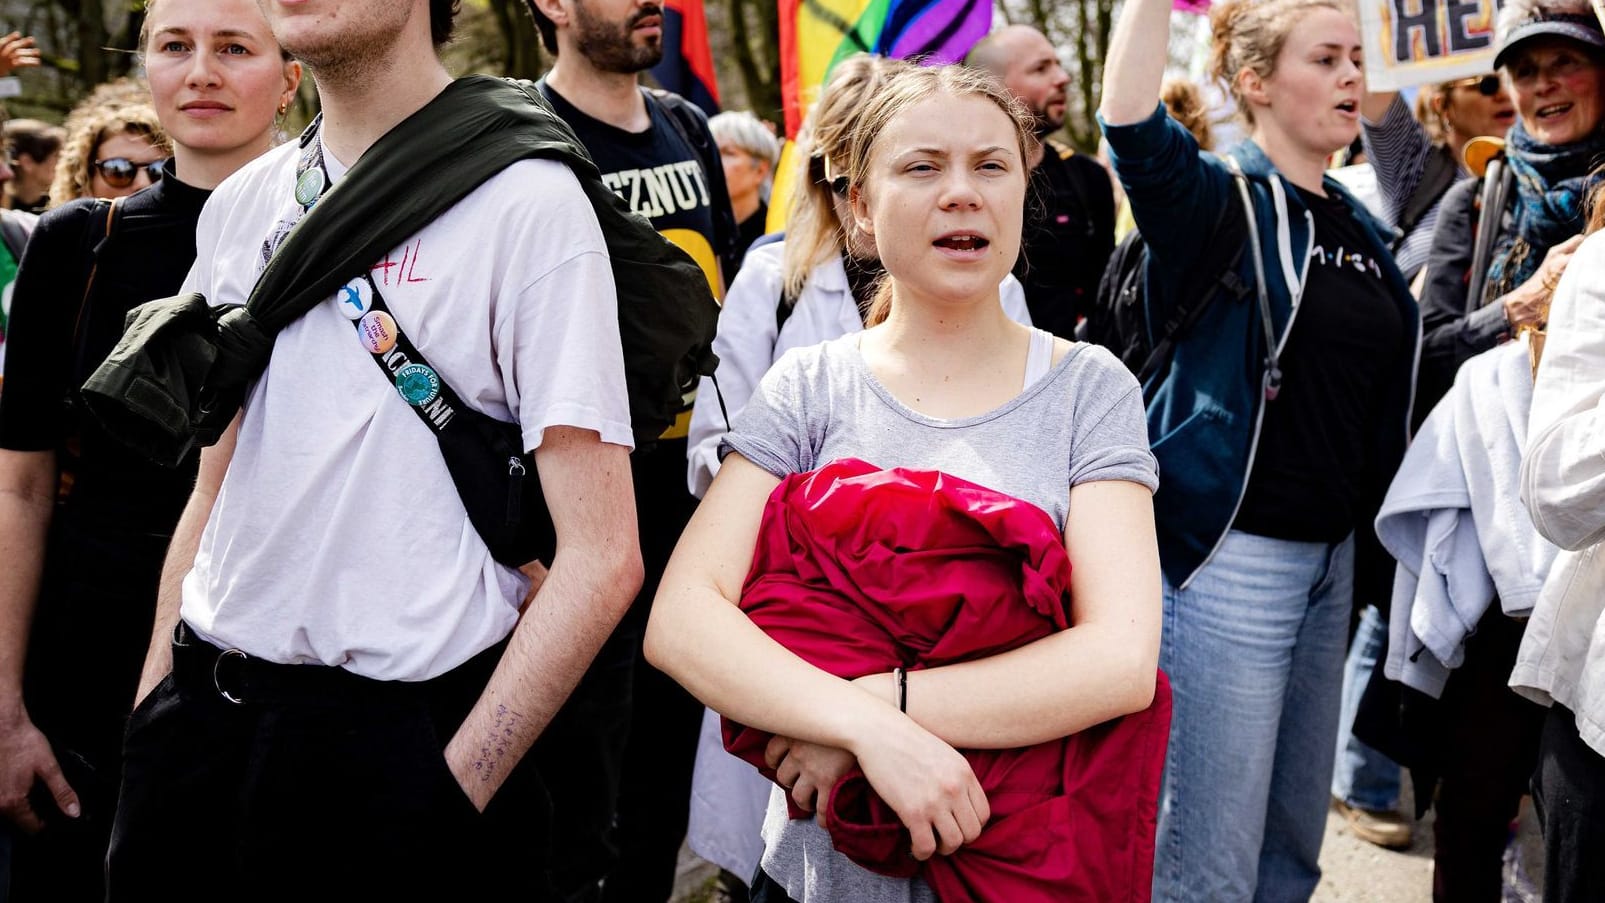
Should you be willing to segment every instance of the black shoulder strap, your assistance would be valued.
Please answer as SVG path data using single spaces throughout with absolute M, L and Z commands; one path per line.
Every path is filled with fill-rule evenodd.
M 90 358 L 84 339 L 90 322 L 97 315 L 91 302 L 99 260 L 122 218 L 122 206 L 125 198 L 97 199 L 88 212 L 79 259 L 84 262 L 83 288 L 75 318 L 72 345 L 72 378 L 75 384 L 83 379 L 99 362 Z M 114 316 L 123 317 L 123 311 L 114 311 Z
M 776 333 L 777 341 L 781 330 L 794 312 L 799 299 L 798 295 L 793 293 L 789 288 L 783 288 L 776 309 Z
M 120 219 L 123 198 L 113 199 L 97 198 L 87 216 L 81 248 L 80 259 L 89 262 L 74 327 L 73 348 L 79 347 L 88 311 L 88 305 L 98 267 L 98 259 Z
M 1246 240 L 1237 241 L 1235 254 L 1228 255 L 1215 253 L 1223 241 L 1231 240 L 1226 227 L 1235 204 L 1228 198 L 1213 231 L 1211 247 L 1205 250 L 1204 259 L 1222 261 L 1213 277 L 1205 282 L 1203 291 L 1189 294 L 1173 308 L 1158 332 L 1152 350 L 1138 372 L 1138 382 L 1144 385 L 1167 365 L 1177 342 L 1198 320 L 1218 295 L 1224 295 L 1235 300 L 1246 296 L 1254 287 L 1244 283 L 1238 273 L 1238 268 L 1250 241 L 1258 241 L 1252 229 L 1247 230 Z M 1146 279 L 1146 265 L 1136 272 L 1137 279 Z M 1234 171 L 1233 182 L 1239 182 L 1245 178 Z

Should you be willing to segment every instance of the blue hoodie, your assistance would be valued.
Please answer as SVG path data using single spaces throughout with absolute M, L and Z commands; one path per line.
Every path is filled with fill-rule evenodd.
M 1259 438 L 1268 373 L 1266 339 L 1255 292 L 1242 300 L 1210 303 L 1175 349 L 1172 365 L 1160 386 L 1151 387 L 1147 414 L 1151 447 L 1160 464 L 1161 484 L 1154 501 L 1162 568 L 1171 585 L 1182 589 L 1207 562 L 1233 523 L 1245 489 Z M 1241 203 L 1232 173 L 1223 159 L 1200 150 L 1195 138 L 1160 107 L 1146 121 L 1115 127 L 1100 120 L 1115 168 L 1150 253 L 1145 271 L 1147 315 L 1151 330 L 1208 277 L 1209 263 L 1200 259 L 1209 233 L 1219 227 L 1224 207 Z M 1277 344 L 1284 347 L 1295 313 L 1290 286 L 1303 283 L 1313 241 L 1313 220 L 1299 195 L 1252 140 L 1228 150 L 1249 180 Z M 1325 192 L 1343 198 L 1369 242 L 1414 343 L 1394 382 L 1399 391 L 1387 393 L 1374 442 L 1375 485 L 1367 487 L 1359 521 L 1368 527 L 1407 444 L 1420 329 L 1418 307 L 1388 248 L 1389 230 L 1332 178 L 1324 179 Z M 1252 253 L 1244 253 L 1237 272 L 1244 285 L 1257 284 Z

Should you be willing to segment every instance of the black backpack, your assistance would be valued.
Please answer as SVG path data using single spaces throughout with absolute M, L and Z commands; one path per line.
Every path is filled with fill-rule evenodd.
M 1150 251 L 1139 231 L 1133 230 L 1117 245 L 1103 274 L 1093 306 L 1077 329 L 1076 339 L 1104 346 L 1114 353 L 1145 387 L 1167 367 L 1175 347 L 1218 295 L 1241 301 L 1253 292 L 1255 287 L 1239 278 L 1238 267 L 1247 248 L 1247 218 L 1240 204 L 1227 201 L 1211 234 L 1201 237 L 1206 246 L 1199 258 L 1200 278 L 1189 282 L 1204 288 L 1179 301 L 1165 322 L 1149 330 L 1146 294 L 1146 268 Z

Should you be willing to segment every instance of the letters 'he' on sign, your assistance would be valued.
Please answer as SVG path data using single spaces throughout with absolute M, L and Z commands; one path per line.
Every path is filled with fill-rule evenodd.
M 1494 23 L 1501 0 L 1361 0 L 1360 6 L 1367 86 L 1371 91 L 1386 91 L 1424 84 L 1441 82 L 1491 71 L 1494 52 Z

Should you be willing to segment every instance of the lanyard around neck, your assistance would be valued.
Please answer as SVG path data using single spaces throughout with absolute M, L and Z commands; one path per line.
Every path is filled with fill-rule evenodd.
M 335 307 L 353 324 L 359 343 L 391 381 L 399 395 L 411 406 L 426 425 L 438 433 L 454 418 L 461 400 L 402 332 L 370 272 L 365 272 L 339 289 Z M 333 185 L 325 161 L 321 140 L 314 134 L 303 148 L 295 179 L 294 196 L 304 215 L 312 210 Z

